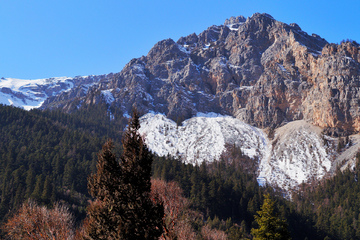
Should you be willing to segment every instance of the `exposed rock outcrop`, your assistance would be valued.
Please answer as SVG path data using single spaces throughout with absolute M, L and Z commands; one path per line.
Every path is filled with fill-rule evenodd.
M 46 101 L 42 108 L 59 107 L 68 112 L 74 111 L 84 104 L 89 104 L 103 99 L 101 92 L 108 89 L 115 100 L 107 103 L 128 113 L 135 106 L 143 113 L 151 111 L 160 112 L 175 120 L 189 118 L 199 112 L 216 112 L 234 116 L 254 126 L 276 128 L 287 122 L 302 119 L 326 129 L 328 133 L 333 135 L 360 132 L 360 103 L 359 98 L 360 76 L 360 46 L 355 42 L 345 42 L 340 45 L 331 44 L 316 34 L 309 35 L 296 24 L 287 24 L 277 21 L 269 15 L 257 13 L 245 20 L 243 16 L 226 20 L 224 25 L 210 27 L 199 35 L 193 34 L 181 38 L 176 42 L 170 38 L 156 43 L 146 56 L 131 60 L 120 73 L 102 76 L 98 83 L 85 91 L 80 87 L 51 98 Z

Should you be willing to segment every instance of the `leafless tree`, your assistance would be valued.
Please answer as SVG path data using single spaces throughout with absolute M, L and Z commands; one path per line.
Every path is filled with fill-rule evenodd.
M 44 206 L 40 206 L 30 200 L 23 204 L 19 210 L 5 223 L 4 228 L 7 234 L 10 239 L 38 240 L 43 239 L 55 240 L 59 239 L 68 240 L 74 239 L 74 224 L 73 215 L 69 211 L 67 207 L 57 204 L 51 209 Z
M 165 216 L 164 217 L 164 232 L 160 238 L 168 240 L 173 239 L 180 239 L 178 240 L 187 239 L 195 239 L 196 235 L 189 221 L 188 207 L 189 201 L 183 196 L 183 192 L 179 185 L 175 182 L 166 182 L 162 180 L 156 179 L 152 179 L 151 183 L 151 196 L 154 201 L 157 199 L 163 203 Z

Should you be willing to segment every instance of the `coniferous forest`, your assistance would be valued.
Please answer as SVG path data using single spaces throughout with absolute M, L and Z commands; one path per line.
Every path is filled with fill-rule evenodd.
M 252 239 L 252 229 L 259 229 L 259 222 L 255 220 L 267 195 L 274 203 L 274 213 L 280 219 L 285 220 L 292 239 L 360 239 L 360 186 L 358 180 L 360 168 L 359 160 L 354 170 L 338 171 L 336 175 L 323 180 L 317 184 L 303 184 L 298 192 L 293 194 L 291 200 L 287 198 L 279 191 L 268 186 L 260 187 L 256 180 L 256 161 L 241 154 L 241 150 L 230 145 L 219 161 L 204 163 L 198 166 L 183 163 L 179 158 L 153 156 L 152 177 L 154 187 L 162 184 L 177 189 L 177 199 L 182 199 L 182 204 L 175 218 L 173 210 L 165 209 L 173 214 L 165 220 L 168 239 L 175 239 L 169 237 L 172 229 L 176 229 L 176 223 L 184 229 L 189 228 L 195 239 Z M 95 173 L 99 152 L 108 139 L 112 139 L 114 155 L 120 156 L 123 151 L 122 140 L 128 121 L 119 111 L 111 120 L 105 104 L 89 106 L 72 114 L 66 114 L 59 111 L 44 111 L 36 110 L 26 111 L 14 107 L 0 105 L 0 220 L 2 226 L 21 208 L 23 203 L 30 199 L 40 206 L 55 210 L 59 209 L 57 203 L 66 206 L 74 217 L 74 228 L 81 229 L 90 203 L 95 200 L 88 192 L 88 176 Z M 3 229 L 0 236 L 5 237 Z M 209 238 L 211 234 L 218 237 Z

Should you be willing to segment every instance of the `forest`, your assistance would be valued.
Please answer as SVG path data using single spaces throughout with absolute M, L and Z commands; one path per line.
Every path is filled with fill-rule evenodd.
M 227 146 L 227 150 L 218 161 L 204 162 L 198 166 L 183 163 L 180 159 L 174 159 L 169 156 L 162 157 L 153 155 L 153 161 L 151 170 L 153 186 L 176 184 L 186 204 L 182 217 L 187 219 L 196 239 L 207 239 L 205 231 L 221 233 L 228 239 L 252 239 L 251 230 L 258 227 L 255 218 L 263 203 L 267 193 L 275 203 L 275 210 L 279 217 L 286 220 L 292 239 L 360 239 L 360 186 L 358 180 L 360 154 L 355 169 L 343 171 L 338 170 L 336 174 L 315 184 L 304 183 L 297 192 L 293 193 L 291 198 L 287 197 L 279 190 L 270 186 L 259 186 L 256 180 L 257 161 L 242 154 L 240 149 L 235 146 Z M 81 227 L 90 202 L 94 200 L 88 191 L 88 176 L 95 172 L 99 152 L 106 141 L 112 139 L 114 146 L 113 152 L 119 157 L 123 151 L 122 140 L 128 121 L 120 111 L 114 113 L 114 118 L 110 118 L 106 104 L 91 105 L 87 108 L 71 114 L 66 114 L 59 111 L 45 111 L 35 110 L 27 111 L 14 107 L 0 105 L 0 221 L 3 226 L 29 198 L 40 206 L 54 210 L 58 203 L 67 206 L 75 218 L 74 222 L 75 228 Z M 5 237 L 5 233 L 2 228 L 1 236 Z

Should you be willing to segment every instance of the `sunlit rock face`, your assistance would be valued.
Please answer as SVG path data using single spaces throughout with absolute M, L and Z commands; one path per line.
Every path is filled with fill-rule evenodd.
M 45 102 L 43 108 L 61 108 L 68 112 L 75 111 L 84 104 L 96 103 L 109 96 L 102 94 L 104 90 L 109 90 L 114 100 L 108 103 L 128 114 L 135 105 L 144 114 L 150 111 L 159 112 L 176 121 L 190 118 L 200 112 L 214 112 L 235 117 L 249 124 L 262 128 L 267 127 L 276 128 L 287 122 L 304 119 L 316 125 L 327 129 L 327 133 L 335 135 L 358 132 L 360 127 L 359 99 L 360 47 L 356 42 L 345 42 L 340 45 L 328 44 L 326 40 L 315 34 L 310 35 L 305 32 L 295 23 L 288 24 L 277 21 L 269 15 L 257 13 L 246 19 L 241 16 L 227 19 L 223 25 L 210 27 L 201 33 L 182 37 L 176 42 L 171 39 L 162 40 L 154 45 L 147 55 L 130 61 L 121 72 L 102 76 L 97 84 L 86 89 L 79 87 L 55 96 Z

